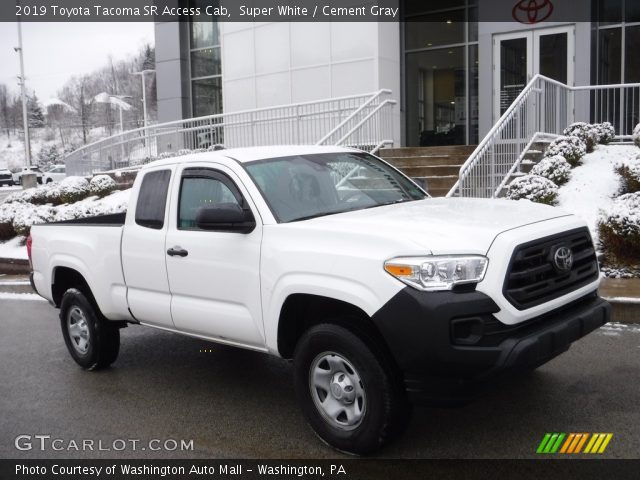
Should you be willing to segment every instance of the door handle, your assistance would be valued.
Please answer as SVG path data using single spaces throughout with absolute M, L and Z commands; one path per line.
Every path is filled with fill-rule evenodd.
M 188 251 L 183 249 L 180 247 L 176 246 L 167 250 L 167 254 L 170 256 L 176 256 L 185 257 L 188 255 Z

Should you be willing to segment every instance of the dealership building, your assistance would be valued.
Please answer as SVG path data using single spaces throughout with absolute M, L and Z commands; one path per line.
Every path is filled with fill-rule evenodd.
M 640 2 L 633 0 L 450 0 L 444 2 L 408 0 L 402 3 L 401 22 L 217 22 L 213 20 L 187 23 L 161 22 L 155 24 L 158 109 L 158 122 L 361 94 L 390 88 L 397 103 L 393 118 L 395 144 L 404 146 L 476 145 L 535 74 L 539 73 L 568 85 L 612 84 L 640 82 Z M 191 0 L 189 6 L 209 3 Z M 562 20 L 579 17 L 581 21 Z

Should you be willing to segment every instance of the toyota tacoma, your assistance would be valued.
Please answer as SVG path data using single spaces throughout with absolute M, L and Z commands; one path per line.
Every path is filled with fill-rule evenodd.
M 599 269 L 590 233 L 582 219 L 553 207 L 525 201 L 433 198 L 387 162 L 365 152 L 339 147 L 283 146 L 222 150 L 157 161 L 143 167 L 135 180 L 127 213 L 33 226 L 28 243 L 34 289 L 60 311 L 62 333 L 70 354 L 81 367 L 91 370 L 109 366 L 118 357 L 121 327 L 137 324 L 292 359 L 294 382 L 301 409 L 319 438 L 339 450 L 359 454 L 370 453 L 402 430 L 413 402 L 450 402 L 471 397 L 477 388 L 518 372 L 534 369 L 568 349 L 572 343 L 607 322 L 611 306 L 598 296 Z

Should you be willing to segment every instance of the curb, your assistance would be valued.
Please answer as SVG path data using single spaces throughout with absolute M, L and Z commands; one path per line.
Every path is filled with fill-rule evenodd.
M 623 299 L 617 298 L 612 298 L 602 297 L 610 303 L 612 307 L 611 318 L 610 322 L 614 322 L 628 324 L 640 324 L 640 299 L 636 298 Z
M 23 274 L 28 275 L 30 272 L 30 266 L 28 260 L 20 259 L 14 259 L 0 258 L 0 274 L 5 274 L 14 275 Z

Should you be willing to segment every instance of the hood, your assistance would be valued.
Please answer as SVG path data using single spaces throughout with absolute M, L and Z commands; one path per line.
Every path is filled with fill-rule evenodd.
M 443 198 L 431 198 L 424 200 L 390 205 L 326 216 L 288 224 L 292 225 L 296 224 L 321 231 L 360 236 L 392 237 L 395 241 L 402 239 L 419 250 L 429 250 L 432 254 L 463 253 L 486 254 L 496 236 L 505 231 L 539 222 L 570 215 L 559 208 L 538 204 L 525 200 L 516 201 L 499 199 Z

